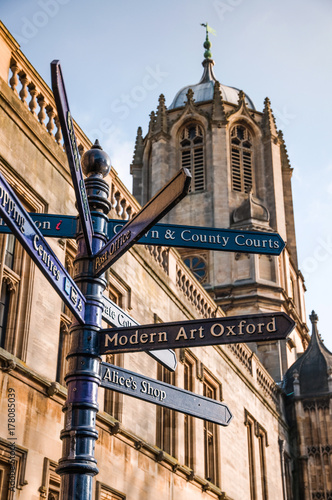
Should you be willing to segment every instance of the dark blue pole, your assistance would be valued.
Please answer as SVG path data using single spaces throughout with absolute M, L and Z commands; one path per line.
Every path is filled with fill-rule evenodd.
M 98 332 L 101 326 L 103 303 L 102 298 L 106 283 L 104 275 L 94 279 L 92 269 L 93 263 L 88 254 L 82 230 L 80 230 L 77 238 L 78 250 L 74 265 L 74 280 L 86 298 L 85 319 L 85 324 L 83 327 L 74 319 L 70 330 L 71 340 L 71 348 L 67 356 L 68 364 L 68 372 L 65 378 L 68 389 L 68 395 L 63 410 L 65 414 L 65 424 L 61 434 L 62 444 L 62 457 L 59 461 L 57 472 L 61 477 L 60 500 L 92 500 L 92 484 L 93 478 L 98 472 L 97 463 L 94 455 L 95 445 L 98 435 L 96 428 L 96 415 L 98 411 L 97 395 L 100 383 L 99 366 L 101 360 L 98 351 Z M 98 252 L 106 242 L 108 214 L 111 205 L 108 200 L 109 186 L 103 178 L 110 172 L 110 159 L 96 141 L 95 145 L 83 155 L 82 160 L 83 171 L 87 177 L 85 183 L 90 209 L 92 215 L 94 232 L 92 243 L 93 254 Z

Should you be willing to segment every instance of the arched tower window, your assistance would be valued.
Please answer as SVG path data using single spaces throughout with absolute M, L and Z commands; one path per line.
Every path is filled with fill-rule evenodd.
M 181 165 L 186 168 L 191 172 L 192 178 L 190 192 L 197 192 L 205 190 L 205 178 L 204 155 L 203 129 L 199 124 L 192 123 L 187 125 L 181 130 L 180 137 L 181 159 Z
M 232 183 L 232 190 L 245 193 L 250 192 L 253 185 L 252 162 L 252 140 L 251 135 L 245 127 L 241 125 L 236 125 L 231 132 L 231 161 Z

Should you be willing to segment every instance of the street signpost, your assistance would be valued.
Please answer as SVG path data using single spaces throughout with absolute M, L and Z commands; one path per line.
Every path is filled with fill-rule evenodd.
M 86 299 L 76 284 L 61 263 L 22 205 L 20 201 L 13 190 L 4 178 L 0 175 L 0 215 L 35 263 L 80 323 L 84 325 L 84 316 Z
M 110 172 L 110 160 L 97 143 L 86 153 L 82 159 L 87 180 L 84 182 L 75 136 L 59 62 L 54 60 L 51 67 L 53 89 L 74 186 L 82 232 L 77 235 L 78 251 L 75 261 L 75 278 L 86 296 L 85 321 L 84 328 L 74 323 L 71 327 L 71 348 L 67 356 L 69 371 L 65 378 L 68 390 L 66 403 L 64 408 L 65 418 L 65 427 L 61 434 L 63 445 L 63 455 L 56 470 L 61 477 L 61 498 L 71 498 L 89 500 L 92 495 L 92 477 L 98 473 L 94 452 L 95 442 L 99 436 L 95 425 L 98 408 L 97 394 L 100 383 L 99 369 L 100 355 L 98 349 L 98 330 L 100 329 L 103 306 L 103 293 L 106 283 L 103 273 L 148 230 L 188 193 L 191 177 L 189 171 L 183 169 L 151 200 L 126 225 L 112 240 L 104 244 L 107 239 L 107 214 L 111 206 L 108 200 L 109 186 L 103 178 Z M 93 228 L 89 206 L 98 208 L 94 213 L 95 234 Z M 83 242 L 81 236 L 83 232 L 84 237 Z
M 104 307 L 102 314 L 102 319 L 109 324 L 117 328 L 127 326 L 137 326 L 140 324 L 124 311 L 116 304 L 107 297 L 103 295 Z M 147 352 L 152 358 L 156 360 L 168 369 L 172 371 L 175 371 L 177 364 L 177 360 L 174 351 L 167 349 L 162 349 L 164 350 L 152 351 L 148 350 Z
M 191 178 L 190 172 L 183 167 L 168 183 L 165 187 L 164 187 L 128 222 L 125 225 L 98 253 L 94 255 L 94 273 L 95 277 L 99 276 L 103 273 L 125 253 L 147 231 L 159 220 L 171 210 L 188 192 L 190 184 Z
M 51 64 L 51 72 L 52 86 L 62 132 L 75 192 L 76 196 L 78 210 L 88 253 L 90 256 L 92 253 L 92 237 L 94 232 L 93 228 L 91 215 L 89 207 L 85 184 L 84 183 L 80 160 L 80 156 L 77 145 L 72 118 L 70 112 L 60 64 L 56 59 Z
M 283 312 L 277 313 L 267 313 L 230 317 L 222 317 L 209 319 L 193 320 L 181 322 L 162 323 L 132 327 L 105 329 L 99 331 L 100 343 L 99 350 L 101 354 L 120 352 L 144 351 L 150 349 L 179 348 L 216 345 L 245 342 L 246 343 L 253 342 L 272 341 L 284 339 L 289 335 L 295 326 L 295 322 Z
M 232 419 L 232 415 L 228 407 L 221 402 L 208 398 L 160 381 L 155 380 L 110 364 L 102 362 L 100 366 L 101 386 L 154 404 L 174 410 L 214 423 L 224 426 L 228 425 Z

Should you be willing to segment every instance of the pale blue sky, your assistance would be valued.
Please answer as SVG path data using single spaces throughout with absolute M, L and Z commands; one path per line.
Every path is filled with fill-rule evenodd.
M 329 148 L 331 131 L 330 123 L 332 78 L 331 61 L 332 33 L 332 2 L 327 0 L 170 0 L 163 2 L 156 0 L 93 0 L 1 0 L 1 19 L 21 45 L 21 49 L 46 82 L 50 84 L 50 61 L 60 59 L 72 115 L 92 141 L 98 137 L 103 147 L 111 156 L 113 165 L 126 185 L 131 189 L 130 168 L 137 128 L 141 124 L 145 135 L 150 112 L 156 109 L 160 92 L 165 94 L 167 106 L 181 87 L 199 81 L 202 71 L 204 29 L 199 24 L 207 21 L 217 31 L 217 37 L 211 36 L 215 73 L 221 83 L 242 89 L 250 96 L 258 110 L 262 110 L 265 96 L 270 98 L 278 127 L 283 131 L 293 171 L 293 187 L 299 262 L 307 287 L 306 300 L 307 314 L 314 308 L 320 319 L 318 326 L 327 347 L 332 351 L 332 329 L 330 325 L 332 262 L 332 160 Z

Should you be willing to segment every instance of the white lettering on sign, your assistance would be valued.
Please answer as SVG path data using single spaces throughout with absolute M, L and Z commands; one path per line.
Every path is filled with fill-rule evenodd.
M 116 327 L 125 327 L 136 326 L 139 324 L 129 316 L 123 311 L 114 304 L 110 302 L 105 298 L 103 313 L 103 319 L 111 324 Z
M 267 332 L 272 333 L 277 331 L 276 324 L 276 320 L 274 316 L 270 322 L 265 325 L 265 323 L 260 323 L 256 324 L 248 322 L 244 320 L 239 321 L 237 324 L 224 326 L 219 323 L 213 324 L 210 329 L 211 335 L 215 337 L 221 337 L 225 332 L 225 327 L 226 329 L 226 336 L 237 336 L 246 334 L 251 335 L 255 333 L 258 334 L 264 334 L 263 328 L 265 327 Z
M 9 194 L 5 189 L 0 186 L 0 203 L 5 209 L 8 214 L 13 220 L 17 225 L 22 233 L 24 233 L 24 227 L 25 221 L 24 217 L 22 217 L 16 208 L 16 204 L 15 203 L 11 198 Z
M 263 239 L 263 240 L 252 238 L 248 238 L 244 235 L 237 235 L 235 238 L 235 243 L 240 246 L 254 247 L 257 248 L 261 247 L 264 248 L 276 249 L 280 248 L 279 241 L 274 241 L 270 238 L 271 239 Z
M 103 347 L 107 353 L 113 350 L 130 350 L 141 349 L 146 350 L 145 345 L 156 348 L 162 344 L 168 344 L 170 348 L 177 347 L 195 345 L 214 345 L 219 344 L 217 339 L 223 337 L 225 340 L 219 342 L 220 344 L 231 342 L 243 342 L 250 341 L 250 337 L 257 335 L 261 336 L 261 340 L 273 333 L 277 333 L 276 317 L 263 318 L 259 321 L 250 318 L 244 319 L 236 318 L 231 321 L 226 318 L 221 318 L 214 322 L 207 320 L 209 324 L 190 322 L 177 325 L 165 325 L 161 327 L 165 331 L 158 331 L 158 326 L 150 325 L 133 330 L 129 326 L 129 331 L 124 332 L 113 330 L 104 330 Z M 242 337 L 237 340 L 230 340 L 235 337 Z
M 64 278 L 64 292 L 69 296 L 71 301 L 76 307 L 77 304 L 77 309 L 82 312 L 82 302 L 80 298 L 78 301 L 78 295 L 77 291 L 72 285 L 70 281 L 65 277 Z
M 51 229 L 51 225 L 49 221 L 45 221 L 41 222 L 37 220 L 33 222 L 35 223 L 35 224 L 38 229 L 42 228 L 42 230 L 49 230 Z
M 137 388 L 137 384 L 135 380 L 134 380 L 132 376 L 126 378 L 123 376 L 119 376 L 118 372 L 114 370 L 110 370 L 110 368 L 107 368 L 103 376 L 103 380 L 105 380 L 117 385 L 126 387 L 129 389 L 136 390 Z
M 163 401 L 166 397 L 166 392 L 157 388 L 153 387 L 153 385 L 149 382 L 145 381 L 141 381 L 141 388 L 140 392 L 143 393 L 147 394 L 159 400 L 159 401 Z
M 74 129 L 72 120 L 70 112 L 68 110 L 67 117 L 67 124 L 69 132 L 70 139 L 73 153 L 75 166 L 76 171 L 79 171 L 80 167 L 79 154 L 76 143 Z
M 108 257 L 112 256 L 114 252 L 123 246 L 130 237 L 131 235 L 131 231 L 129 230 L 114 241 L 110 246 L 109 250 L 105 250 L 105 251 L 101 256 L 96 258 L 95 267 L 96 271 L 105 261 L 107 261 Z
M 105 342 L 104 347 L 115 347 L 119 345 L 124 346 L 128 344 L 132 345 L 136 345 L 140 343 L 152 343 L 156 342 L 155 338 L 157 335 L 157 342 L 167 342 L 167 332 L 161 332 L 143 333 L 145 332 L 139 334 L 137 329 L 136 332 L 130 336 L 121 335 L 117 332 L 113 334 L 113 336 L 107 333 L 105 335 Z
M 125 376 L 120 373 L 116 370 L 107 367 L 101 379 L 118 386 L 124 387 L 135 392 L 138 388 L 138 381 L 135 380 L 133 376 Z M 140 392 L 157 400 L 161 402 L 167 398 L 167 394 L 166 391 L 155 386 L 148 380 L 140 380 Z
M 181 327 L 175 339 L 175 341 L 178 341 L 182 339 L 185 340 L 189 340 L 187 339 L 193 340 L 195 339 L 195 335 L 198 330 L 199 334 L 197 337 L 198 338 L 204 338 L 203 331 L 204 331 L 203 327 L 201 327 L 197 330 L 198 329 L 191 329 L 189 330 L 190 334 L 189 336 L 184 327 Z
M 224 247 L 228 244 L 229 240 L 229 237 L 221 236 L 220 235 L 220 234 L 213 235 L 199 234 L 193 233 L 192 235 L 192 231 L 187 229 L 188 230 L 183 230 L 180 235 L 180 236 L 183 241 L 187 241 L 198 242 L 203 243 L 218 244 Z
M 125 315 L 121 313 L 119 313 L 118 316 L 118 321 L 119 325 L 124 327 L 135 326 L 136 323 L 135 323 L 132 321 Z
M 51 255 L 44 249 L 43 245 L 37 243 L 40 239 L 39 235 L 35 235 L 33 239 L 33 246 L 36 251 L 37 254 L 45 265 L 51 272 L 57 281 L 60 279 L 60 272 L 57 267 L 52 260 Z

